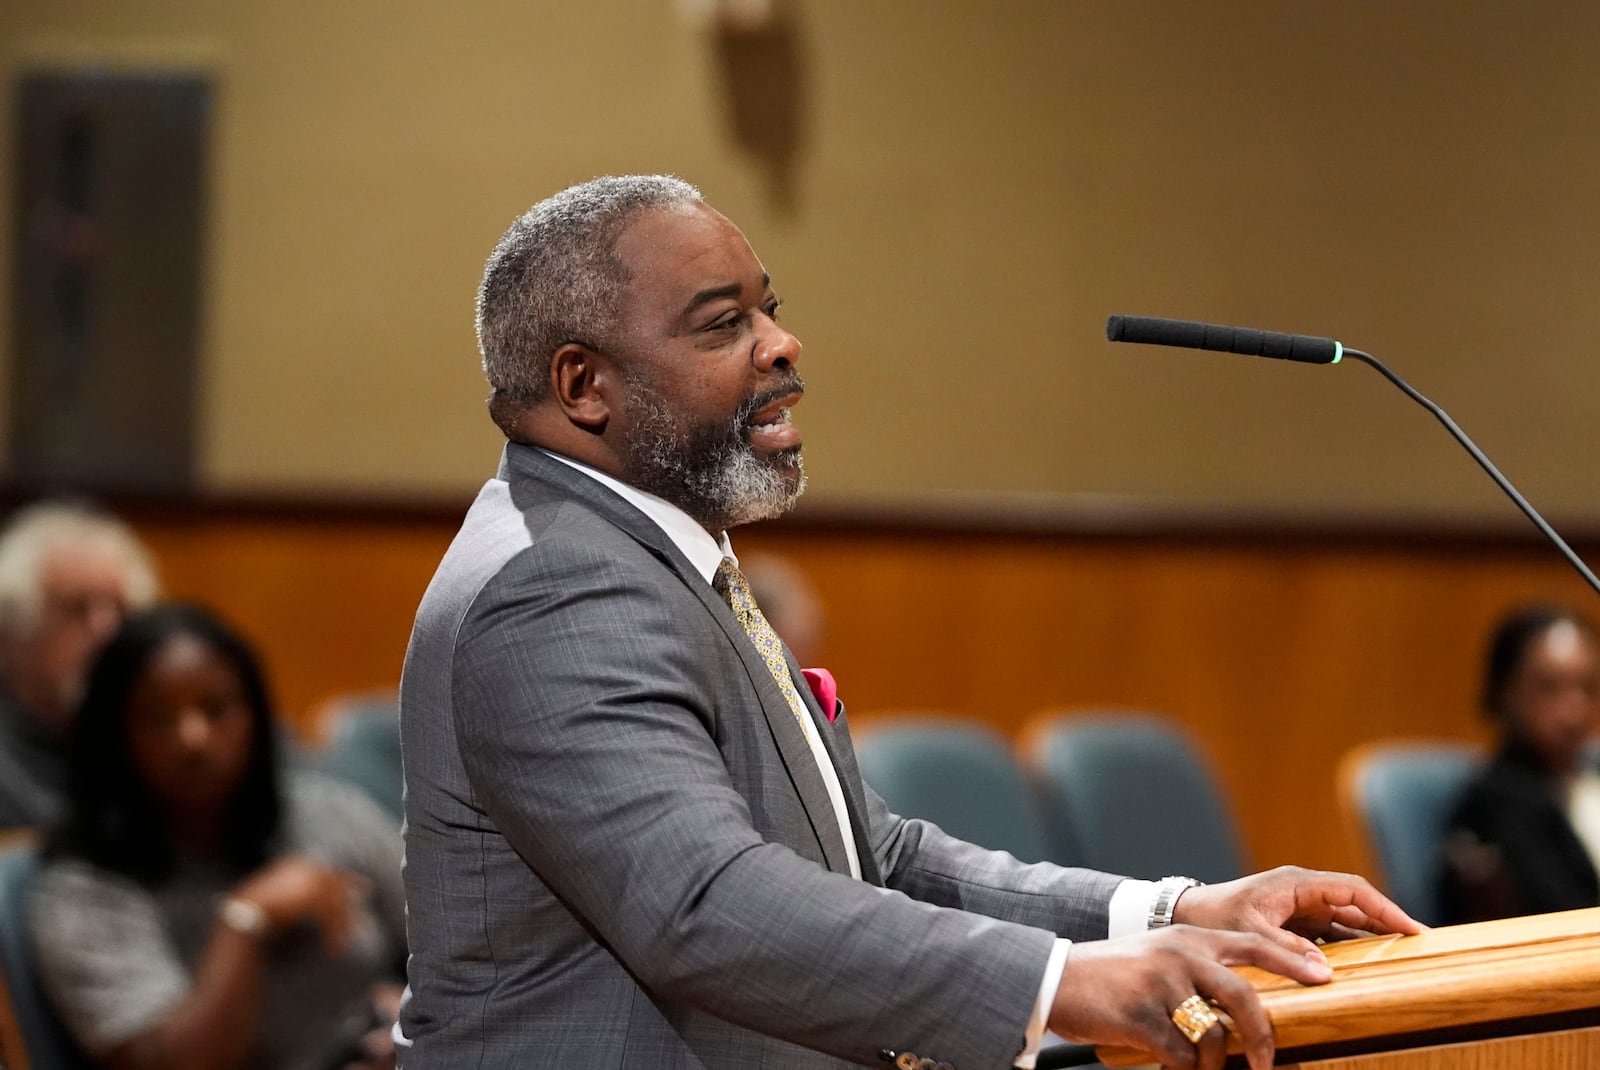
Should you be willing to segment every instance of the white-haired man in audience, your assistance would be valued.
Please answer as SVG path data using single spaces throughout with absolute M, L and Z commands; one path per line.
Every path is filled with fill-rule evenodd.
M 85 505 L 50 500 L 23 508 L 0 531 L 0 829 L 48 824 L 58 816 L 63 788 L 65 744 L 89 664 L 129 609 L 149 605 L 159 590 L 150 555 L 126 525 L 110 515 Z

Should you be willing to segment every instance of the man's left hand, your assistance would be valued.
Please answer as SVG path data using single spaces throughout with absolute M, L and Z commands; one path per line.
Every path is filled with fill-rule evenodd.
M 1321 956 L 1312 940 L 1338 940 L 1373 934 L 1415 934 L 1425 928 L 1360 876 L 1285 866 L 1224 883 L 1189 888 L 1178 898 L 1173 915 L 1173 923 L 1258 933 L 1299 954 L 1314 953 Z

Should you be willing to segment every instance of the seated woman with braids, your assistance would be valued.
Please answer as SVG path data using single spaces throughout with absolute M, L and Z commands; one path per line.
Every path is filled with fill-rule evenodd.
M 29 912 L 43 984 L 70 1034 L 95 1059 L 114 1070 L 183 1068 L 285 1070 L 393 1066 L 387 1027 L 393 1020 L 404 947 L 399 833 L 386 816 L 356 791 L 308 774 L 281 774 L 273 714 L 262 674 L 249 645 L 217 618 L 196 607 L 169 605 L 130 616 L 94 663 L 75 730 L 67 819 L 49 842 Z

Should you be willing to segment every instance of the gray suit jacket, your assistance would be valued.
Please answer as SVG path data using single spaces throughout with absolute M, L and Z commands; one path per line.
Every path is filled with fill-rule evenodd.
M 518 1067 L 838 1067 L 841 1060 L 881 1065 L 882 1051 L 909 1051 L 965 1069 L 1008 1067 L 1020 1047 L 1054 935 L 1102 938 L 1115 876 L 1018 862 L 955 840 L 925 822 L 898 818 L 860 781 L 845 723 L 812 713 L 846 793 L 864 880 L 849 878 L 841 836 L 813 757 L 783 696 L 730 610 L 653 522 L 598 483 L 533 449 L 512 445 L 473 505 L 420 605 L 401 684 L 411 988 L 401 1016 L 405 1070 Z

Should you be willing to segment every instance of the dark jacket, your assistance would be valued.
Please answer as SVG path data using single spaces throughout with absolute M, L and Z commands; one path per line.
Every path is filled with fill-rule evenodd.
M 1446 845 L 1441 901 L 1443 920 L 1448 924 L 1600 906 L 1600 876 L 1568 819 L 1558 785 L 1530 756 L 1509 745 L 1470 783 L 1452 814 Z

